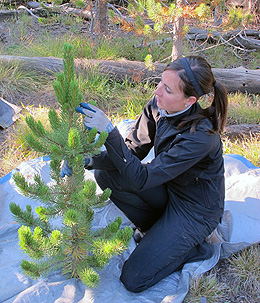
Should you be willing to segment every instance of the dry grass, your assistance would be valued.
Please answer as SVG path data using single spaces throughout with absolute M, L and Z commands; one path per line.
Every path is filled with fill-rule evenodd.
M 229 272 L 235 277 L 234 282 L 235 286 L 240 290 L 244 291 L 250 296 L 255 299 L 260 298 L 260 249 L 259 245 L 256 245 L 248 247 L 239 253 L 233 256 L 229 260 L 230 265 L 229 268 Z
M 225 299 L 225 292 L 227 291 L 228 287 L 225 283 L 219 282 L 218 283 L 216 275 L 212 270 L 212 272 L 206 275 L 201 276 L 191 280 L 188 294 L 185 298 L 183 302 L 186 303 L 199 303 L 201 302 L 201 298 L 206 298 L 207 302 L 208 303 L 218 303 L 219 301 L 220 300 Z
M 260 104 L 259 99 L 260 99 L 259 95 L 246 94 L 236 93 L 231 93 L 233 94 L 229 94 L 229 99 L 228 97 L 229 105 L 229 111 L 228 115 L 230 120 L 235 124 L 242 124 L 259 123 L 260 121 Z
M 39 106 L 39 108 L 27 107 L 24 108 L 20 117 L 20 118 L 7 133 L 5 141 L 1 146 L 0 155 L 0 165 L 1 169 L 0 173 L 0 177 L 2 177 L 8 173 L 13 169 L 23 162 L 39 157 L 40 155 L 36 152 L 31 149 L 26 142 L 25 138 L 26 134 L 30 131 L 25 121 L 25 117 L 29 114 L 33 116 L 37 121 L 40 120 L 47 127 L 49 123 L 48 118 L 48 108 Z
M 22 70 L 19 64 L 15 62 L 11 63 L 7 63 L 0 61 L 0 90 L 1 94 L 0 97 L 6 98 L 7 100 L 11 100 L 15 99 L 17 95 L 35 92 L 41 86 L 46 83 L 46 78 L 41 76 L 37 75 L 36 71 L 26 71 Z
M 220 299 L 217 303 L 259 303 L 260 292 L 259 291 L 259 284 L 260 274 L 259 270 L 260 254 L 260 244 L 248 247 L 227 259 L 220 260 L 219 262 L 209 273 L 213 272 L 217 274 L 217 283 L 224 284 L 227 286 L 224 298 Z
M 238 154 L 244 157 L 256 166 L 260 166 L 260 134 L 250 134 L 250 136 L 246 136 L 244 135 L 240 138 L 235 140 L 231 140 L 227 137 L 226 137 L 222 139 L 223 143 L 223 150 L 224 154 Z
M 189 291 L 183 303 L 197 303 L 201 302 L 201 298 L 206 298 L 206 303 L 259 303 L 260 293 L 260 244 L 256 245 L 250 246 L 229 258 L 224 260 L 220 260 L 216 266 L 206 274 L 191 281 Z

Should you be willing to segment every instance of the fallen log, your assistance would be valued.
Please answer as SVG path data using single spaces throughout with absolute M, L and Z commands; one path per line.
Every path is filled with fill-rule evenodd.
M 231 141 L 239 139 L 244 139 L 245 137 L 258 136 L 259 136 L 260 132 L 260 125 L 258 124 L 240 124 L 236 125 L 226 125 L 223 134 L 224 137 L 228 137 Z
M 13 5 L 13 6 L 21 4 L 23 4 L 27 1 L 21 0 L 2 0 L 2 2 L 1 0 L 2 4 L 9 5 Z
M 27 6 L 21 5 L 15 10 L 0 10 L 0 22 L 7 21 L 13 18 L 14 18 L 18 19 L 21 15 L 26 14 L 31 15 L 37 18 L 40 17 L 45 17 L 45 18 L 51 13 L 55 15 L 56 14 L 65 14 L 74 15 L 79 17 L 85 20 L 91 20 L 91 12 L 86 9 L 79 9 L 66 6 L 62 5 L 57 7 L 52 8 L 49 4 L 44 4 L 45 8 L 40 6 L 40 3 L 36 2 L 32 2 L 33 4 L 29 3 L 28 1 Z M 46 12 L 48 8 L 49 12 Z M 35 6 L 34 8 L 31 6 Z
M 226 40 L 230 39 L 231 37 L 235 37 L 239 35 L 240 34 L 244 36 L 244 37 L 248 37 L 256 39 L 260 39 L 260 31 L 258 30 L 251 29 L 243 30 L 235 30 L 225 33 L 220 32 L 222 31 L 214 31 L 210 34 L 209 30 L 205 30 L 200 28 L 190 28 L 189 32 L 186 35 L 188 39 L 193 40 L 207 40 L 209 36 L 209 35 L 213 38 L 218 39 L 221 37 Z
M 14 18 L 18 19 L 21 14 L 24 14 L 24 12 L 20 12 L 17 10 L 0 10 L 0 22 L 11 20 L 13 18 Z
M 123 81 L 127 79 L 134 82 L 150 81 L 155 83 L 159 82 L 161 73 L 162 73 L 166 65 L 159 63 L 155 64 L 153 69 L 151 71 L 146 67 L 144 62 L 134 61 L 123 59 L 115 61 L 106 60 L 82 59 L 75 59 L 75 68 L 77 72 L 83 69 L 87 69 L 94 67 L 102 74 L 106 75 L 112 79 L 119 81 Z M 241 67 L 240 68 L 226 69 L 213 68 L 213 72 L 216 79 L 224 84 L 229 92 L 234 92 L 239 91 L 243 93 L 247 92 L 249 93 L 260 94 L 260 70 L 251 70 Z M 0 55 L 0 62 L 11 63 L 16 62 L 20 64 L 20 68 L 27 70 L 35 70 L 39 75 L 42 74 L 54 76 L 55 73 L 63 70 L 63 64 L 62 59 L 53 57 L 25 57 L 4 55 Z

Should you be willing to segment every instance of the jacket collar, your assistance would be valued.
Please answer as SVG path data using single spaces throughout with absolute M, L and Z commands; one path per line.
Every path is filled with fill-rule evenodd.
M 193 114 L 199 110 L 201 108 L 197 101 L 196 102 L 186 110 L 179 113 L 176 114 L 178 115 L 164 115 L 164 113 L 160 113 L 163 111 L 159 109 L 158 109 L 160 114 L 162 118 L 166 118 L 168 122 L 175 126 L 177 126 L 184 117 L 189 116 Z
M 171 114 L 168 114 L 165 110 L 159 109 L 158 109 L 161 116 L 162 117 L 166 117 L 168 118 L 175 117 L 189 110 L 189 108 L 193 105 L 190 105 L 190 106 L 179 112 Z

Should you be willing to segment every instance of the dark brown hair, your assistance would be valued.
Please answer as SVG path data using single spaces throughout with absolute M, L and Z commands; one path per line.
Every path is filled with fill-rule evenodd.
M 216 82 L 210 65 L 207 60 L 202 57 L 198 56 L 190 56 L 186 58 L 190 66 L 197 81 L 204 93 L 207 94 L 213 91 L 214 96 L 211 104 L 209 107 L 200 110 L 194 114 L 184 118 L 179 125 L 180 128 L 187 125 L 191 125 L 191 130 L 194 131 L 199 122 L 203 119 L 207 118 L 211 120 L 213 125 L 212 130 L 213 133 L 217 132 L 221 133 L 224 128 L 227 116 L 227 106 L 228 108 L 227 92 L 224 86 L 220 83 Z M 168 64 L 165 70 L 173 70 L 178 72 L 178 74 L 182 81 L 180 83 L 180 88 L 183 92 L 186 98 L 194 96 L 199 100 L 199 97 L 194 88 L 186 72 L 180 59 L 179 59 Z

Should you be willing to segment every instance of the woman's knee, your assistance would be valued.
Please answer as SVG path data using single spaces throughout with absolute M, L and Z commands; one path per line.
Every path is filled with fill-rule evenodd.
M 133 273 L 133 269 L 130 270 L 130 271 L 124 266 L 122 270 L 122 272 L 120 278 L 121 281 L 127 290 L 132 292 L 134 293 L 138 293 L 147 289 L 148 287 L 145 280 L 140 278 L 138 275 Z

